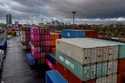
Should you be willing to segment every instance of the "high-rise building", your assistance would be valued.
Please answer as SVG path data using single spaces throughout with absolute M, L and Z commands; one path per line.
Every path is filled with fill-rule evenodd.
M 7 14 L 6 17 L 6 24 L 12 24 L 12 15 L 11 14 Z

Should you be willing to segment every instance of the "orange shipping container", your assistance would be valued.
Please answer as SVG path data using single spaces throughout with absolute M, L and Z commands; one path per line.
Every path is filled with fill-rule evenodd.
M 51 46 L 56 46 L 56 38 L 55 40 L 51 40 Z
M 54 40 L 59 38 L 59 33 L 53 33 L 55 32 L 52 33 L 51 31 L 50 36 L 51 34 L 51 39 L 55 39 Z

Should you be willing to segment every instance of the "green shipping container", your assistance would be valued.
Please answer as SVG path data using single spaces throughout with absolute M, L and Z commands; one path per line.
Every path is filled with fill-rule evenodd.
M 96 65 L 96 76 L 97 78 L 104 77 L 106 76 L 108 72 L 107 71 L 107 63 L 100 63 Z
M 119 48 L 119 59 L 125 59 L 125 45 L 120 45 Z
M 95 79 L 95 75 L 96 69 L 95 70 L 96 66 L 94 65 L 90 65 L 84 66 L 79 63 L 71 58 L 70 58 L 66 56 L 64 56 L 66 55 L 57 50 L 56 53 L 56 57 L 57 61 L 61 63 L 63 66 L 64 64 L 64 68 L 65 67 L 68 69 L 75 75 L 82 80 L 85 81 L 92 79 Z

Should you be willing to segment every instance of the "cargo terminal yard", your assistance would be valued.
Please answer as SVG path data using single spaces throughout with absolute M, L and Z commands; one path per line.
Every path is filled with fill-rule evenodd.
M 7 29 L 1 29 L 1 42 L 0 46 L 1 50 L 1 83 L 16 83 L 18 80 L 18 83 L 72 83 L 124 83 L 125 61 L 125 47 L 124 38 L 107 36 L 103 34 L 99 34 L 101 32 L 94 28 L 88 29 L 78 28 L 79 25 L 77 25 L 77 30 L 74 26 L 76 27 L 76 25 L 71 25 L 69 26 L 73 26 L 68 29 L 58 30 L 54 27 L 53 30 L 48 27 L 44 26 L 34 25 L 21 25 L 16 28 L 10 27 Z
M 0 83 L 125 83 L 125 0 L 6 0 L 0 0 Z

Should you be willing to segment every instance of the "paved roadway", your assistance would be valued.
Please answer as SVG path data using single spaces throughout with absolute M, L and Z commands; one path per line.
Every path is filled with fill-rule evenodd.
M 25 56 L 23 54 L 20 43 L 19 38 L 15 37 L 16 38 L 13 38 L 9 40 L 8 41 L 8 45 L 7 54 L 4 64 L 2 76 L 2 83 L 40 83 L 40 80 L 37 80 L 37 77 L 35 73 L 34 75 L 34 73 L 27 64 L 25 60 Z

